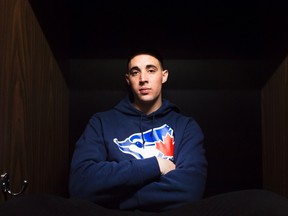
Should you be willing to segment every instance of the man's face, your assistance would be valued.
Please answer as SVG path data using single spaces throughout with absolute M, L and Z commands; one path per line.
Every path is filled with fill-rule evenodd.
M 131 87 L 134 97 L 134 101 L 135 105 L 141 107 L 141 105 L 149 104 L 150 105 L 155 105 L 160 107 L 161 103 L 161 94 L 162 84 L 167 81 L 168 75 L 168 70 L 163 70 L 160 64 L 159 60 L 154 57 L 147 54 L 142 54 L 136 56 L 132 58 L 128 66 L 129 71 L 126 75 L 126 81 Z

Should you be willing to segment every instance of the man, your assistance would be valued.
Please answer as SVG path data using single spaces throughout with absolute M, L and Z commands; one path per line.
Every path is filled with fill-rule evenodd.
M 128 60 L 128 70 L 124 77 L 130 89 L 130 94 L 116 105 L 113 109 L 93 115 L 81 137 L 76 144 L 71 165 L 70 188 L 71 197 L 88 200 L 107 208 L 126 210 L 139 210 L 153 212 L 165 211 L 179 207 L 188 202 L 201 199 L 205 189 L 207 166 L 203 144 L 203 134 L 198 124 L 193 118 L 182 115 L 176 106 L 162 97 L 162 85 L 168 80 L 168 70 L 164 69 L 162 58 L 155 52 L 144 51 L 133 54 Z

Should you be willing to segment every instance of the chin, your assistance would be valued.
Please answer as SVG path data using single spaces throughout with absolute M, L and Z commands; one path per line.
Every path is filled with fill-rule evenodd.
M 157 100 L 153 97 L 140 97 L 139 100 L 141 103 L 146 104 L 152 104 L 156 102 Z
M 147 102 L 151 102 L 155 100 L 156 99 L 152 96 L 148 95 L 139 95 L 138 98 L 140 101 Z

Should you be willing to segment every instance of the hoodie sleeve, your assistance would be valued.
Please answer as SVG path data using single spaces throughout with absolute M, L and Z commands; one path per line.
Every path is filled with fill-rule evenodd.
M 154 211 L 158 212 L 171 209 L 179 206 L 189 201 L 195 201 L 201 199 L 203 195 L 206 186 L 207 164 L 204 147 L 203 146 L 203 135 L 201 130 L 197 123 L 194 120 L 190 119 L 183 130 L 182 139 L 178 140 L 179 144 L 178 149 L 175 149 L 175 159 L 176 169 L 161 177 L 159 181 L 149 183 L 133 194 L 133 196 L 122 202 L 121 207 L 123 209 L 132 209 L 137 208 L 144 211 Z M 177 134 L 178 138 L 179 134 Z
M 69 186 L 69 191 L 71 197 L 89 200 L 107 207 L 115 208 L 119 208 L 119 202 L 132 194 L 137 190 L 147 184 L 154 181 L 161 175 L 157 160 L 155 157 L 142 160 L 133 159 L 129 160 L 124 160 L 119 162 L 113 161 L 107 161 L 107 152 L 102 134 L 101 120 L 95 115 L 89 122 L 84 132 L 76 144 L 71 163 Z

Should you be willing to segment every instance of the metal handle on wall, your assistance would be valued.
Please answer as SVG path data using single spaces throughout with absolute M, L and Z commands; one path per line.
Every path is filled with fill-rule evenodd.
M 5 200 L 7 200 L 7 194 L 11 195 L 12 196 L 17 196 L 21 194 L 25 191 L 26 188 L 28 183 L 26 179 L 25 181 L 24 179 L 22 187 L 20 191 L 16 193 L 11 191 L 10 188 L 10 181 L 8 173 L 5 173 L 1 175 L 1 183 L 2 191 L 4 194 Z

